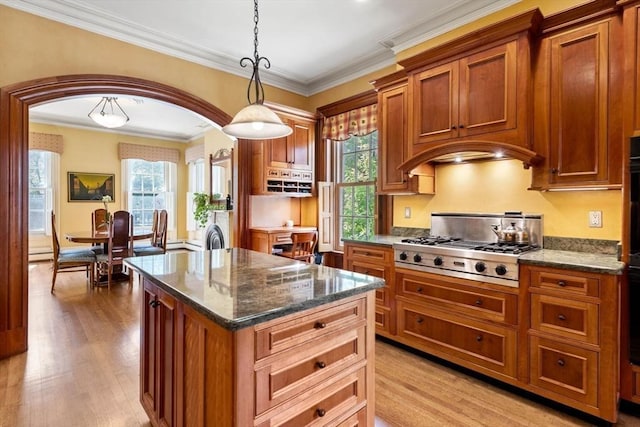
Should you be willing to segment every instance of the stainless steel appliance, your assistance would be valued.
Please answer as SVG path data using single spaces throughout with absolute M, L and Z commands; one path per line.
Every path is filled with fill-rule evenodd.
M 541 248 L 542 238 L 542 214 L 523 214 L 519 212 L 508 212 L 503 214 L 457 213 L 432 213 L 431 218 L 431 228 L 429 236 L 405 239 L 393 245 L 396 268 L 416 270 L 513 287 L 519 287 L 518 258 L 523 253 Z M 496 225 L 502 228 L 511 227 L 526 231 L 529 241 L 519 243 L 511 242 L 507 243 L 499 242 L 495 233 Z

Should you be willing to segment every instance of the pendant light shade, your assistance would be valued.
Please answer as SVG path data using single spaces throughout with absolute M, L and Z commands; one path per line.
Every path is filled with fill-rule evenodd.
M 253 71 L 247 91 L 247 97 L 249 105 L 238 112 L 230 123 L 222 128 L 222 132 L 240 139 L 267 139 L 283 137 L 292 133 L 292 129 L 283 123 L 279 117 L 271 110 L 267 107 L 263 105 L 264 99 L 264 91 L 259 74 L 259 65 L 262 60 L 265 64 L 265 68 L 270 68 L 270 61 L 265 57 L 258 56 L 258 23 L 259 19 L 258 10 L 258 0 L 254 0 L 254 55 L 253 59 L 247 57 L 241 58 L 240 65 L 245 68 L 249 63 L 252 65 Z M 253 102 L 251 98 L 252 86 L 255 93 L 255 98 Z
M 117 98 L 113 97 L 103 97 L 88 115 L 93 121 L 102 126 L 108 128 L 117 128 L 122 126 L 129 121 L 129 117 L 120 106 L 117 101 Z
M 223 127 L 222 131 L 229 135 L 245 139 L 267 139 L 283 137 L 292 133 L 292 129 L 283 123 L 277 115 L 267 107 L 261 104 L 252 104 L 245 107 L 236 114 L 231 123 Z

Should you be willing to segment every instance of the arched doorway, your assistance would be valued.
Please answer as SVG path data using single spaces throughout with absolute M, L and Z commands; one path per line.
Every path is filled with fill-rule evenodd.
M 187 92 L 156 82 L 124 76 L 96 75 L 68 75 L 23 82 L 0 89 L 0 358 L 27 351 L 28 315 L 28 203 L 26 180 L 28 161 L 29 107 L 35 104 L 71 96 L 101 93 L 127 94 L 151 98 L 177 105 L 195 112 L 222 126 L 231 121 L 231 116 L 209 103 Z

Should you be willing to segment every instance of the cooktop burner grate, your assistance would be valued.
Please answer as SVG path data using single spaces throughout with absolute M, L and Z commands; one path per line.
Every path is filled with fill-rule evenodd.
M 454 241 L 459 241 L 461 238 L 454 238 L 446 236 L 420 236 L 418 237 L 409 238 L 405 239 L 402 239 L 401 242 L 406 243 L 425 245 L 431 246 Z

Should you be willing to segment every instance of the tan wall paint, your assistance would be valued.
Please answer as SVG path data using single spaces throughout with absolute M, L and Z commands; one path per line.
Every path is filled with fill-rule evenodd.
M 178 88 L 202 98 L 231 115 L 246 105 L 246 90 L 250 73 L 246 78 L 240 77 L 103 36 L 23 12 L 4 6 L 0 6 L 0 62 L 3 66 L 0 76 L 0 87 L 39 78 L 62 75 L 90 73 L 120 75 L 142 78 L 166 84 Z M 299 108 L 306 108 L 307 98 L 270 86 L 265 86 L 267 100 Z
M 80 172 L 111 173 L 115 174 L 115 201 L 108 206 L 111 212 L 124 208 L 121 190 L 122 182 L 122 173 L 121 162 L 118 157 L 118 143 L 123 142 L 135 144 L 159 146 L 180 150 L 180 160 L 177 165 L 177 180 L 176 229 L 169 238 L 184 239 L 186 235 L 185 200 L 184 195 L 187 190 L 187 168 L 184 162 L 184 150 L 189 145 L 181 141 L 169 141 L 74 128 L 36 123 L 30 123 L 30 131 L 63 135 L 64 151 L 60 157 L 59 174 L 59 191 L 54 202 L 58 225 L 57 229 L 61 246 L 73 246 L 63 238 L 66 232 L 91 230 L 91 211 L 103 207 L 102 202 L 68 202 L 67 172 Z M 44 240 L 30 237 L 30 247 L 51 246 L 50 238 Z
M 504 160 L 463 164 L 445 164 L 436 166 L 436 194 L 432 196 L 420 195 L 394 197 L 394 226 L 426 228 L 430 228 L 430 213 L 435 212 L 502 212 L 510 210 L 520 210 L 544 215 L 544 235 L 551 236 L 616 240 L 620 240 L 622 195 L 620 191 L 615 190 L 603 191 L 579 191 L 549 192 L 527 191 L 531 181 L 531 171 L 523 168 L 521 162 L 514 160 Z M 588 228 L 588 213 L 591 209 L 603 211 L 603 228 Z M 411 207 L 412 216 L 409 220 L 404 218 L 404 207 Z

